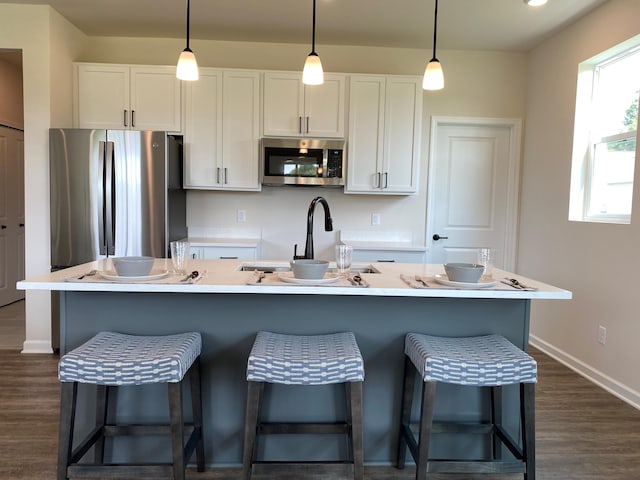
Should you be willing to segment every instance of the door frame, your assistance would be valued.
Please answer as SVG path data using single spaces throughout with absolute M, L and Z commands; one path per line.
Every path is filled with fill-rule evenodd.
M 426 240 L 428 251 L 432 251 L 434 228 L 433 221 L 434 217 L 433 210 L 435 202 L 435 157 L 437 148 L 438 128 L 445 126 L 472 126 L 505 127 L 509 130 L 509 148 L 508 159 L 506 211 L 506 226 L 504 240 L 504 269 L 510 271 L 516 271 L 517 249 L 517 239 L 519 216 L 520 175 L 521 142 L 522 120 L 514 118 L 472 117 L 438 116 L 431 116 L 431 122 L 429 156 L 427 168 L 428 172 L 427 188 L 426 229 Z

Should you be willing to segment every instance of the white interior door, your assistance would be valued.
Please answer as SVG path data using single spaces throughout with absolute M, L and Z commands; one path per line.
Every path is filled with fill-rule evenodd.
M 24 147 L 23 132 L 15 129 L 0 126 L 0 306 L 5 305 L 24 298 L 24 291 L 16 290 L 16 282 L 24 278 Z
M 511 270 L 515 269 L 517 214 L 521 121 L 509 119 L 433 117 L 432 122 L 429 173 L 429 190 L 427 214 L 427 239 L 430 244 L 429 263 L 460 262 L 476 262 L 476 252 L 478 247 L 490 247 L 496 249 L 495 266 Z

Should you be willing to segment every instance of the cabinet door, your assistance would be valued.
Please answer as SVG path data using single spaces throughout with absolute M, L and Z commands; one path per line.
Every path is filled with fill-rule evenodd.
M 200 68 L 200 79 L 196 82 L 185 82 L 185 132 L 184 145 L 185 167 L 184 188 L 222 188 L 222 70 Z
M 308 85 L 304 87 L 305 94 L 303 124 L 303 131 L 306 136 L 326 138 L 344 138 L 345 96 L 345 86 L 346 80 L 344 75 L 334 74 L 325 74 L 325 79 L 323 85 Z
M 225 71 L 223 77 L 222 153 L 223 175 L 223 188 L 237 190 L 260 190 L 259 165 L 260 115 L 260 73 L 252 71 Z
M 383 77 L 377 76 L 364 76 L 356 75 L 351 77 L 350 84 L 349 123 L 349 130 L 347 166 L 347 183 L 345 187 L 345 193 L 370 193 L 379 190 L 381 178 L 380 162 L 383 154 L 383 116 L 385 92 L 385 82 Z
M 422 108 L 422 91 L 420 80 L 416 77 L 387 77 L 384 114 L 384 152 L 382 166 L 381 188 L 384 192 L 393 193 L 414 193 L 418 191 L 420 144 Z
M 176 78 L 175 67 L 165 66 L 141 66 L 131 68 L 130 84 L 131 88 L 131 128 L 138 130 L 155 130 L 177 132 L 182 131 L 181 112 L 181 82 Z
M 80 128 L 103 129 L 115 129 L 130 128 L 129 66 L 117 65 L 93 64 L 77 64 L 75 68 L 74 82 L 76 106 L 74 110 L 75 116 L 74 125 Z
M 301 78 L 301 74 L 288 72 L 265 72 L 264 77 L 264 136 L 300 136 L 302 132 L 304 111 L 304 90 Z

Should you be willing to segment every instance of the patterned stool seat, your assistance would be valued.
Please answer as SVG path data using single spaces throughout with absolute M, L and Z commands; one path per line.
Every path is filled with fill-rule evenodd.
M 354 335 L 350 332 L 309 336 L 285 335 L 262 331 L 258 333 L 249 357 L 247 367 L 247 381 L 299 385 L 317 385 L 350 382 L 362 382 L 364 378 L 364 369 L 363 360 Z
M 120 386 L 125 385 L 137 385 L 153 383 L 173 383 L 180 382 L 191 365 L 201 352 L 201 337 L 199 333 L 192 332 L 181 334 L 162 336 L 138 336 L 109 332 L 100 332 L 87 342 L 63 356 L 59 363 L 59 378 L 61 382 L 74 382 L 92 384 Z
M 496 386 L 523 383 L 535 383 L 537 379 L 537 365 L 534 359 L 500 335 L 491 335 L 461 338 L 436 337 L 422 334 L 411 333 L 406 336 L 405 353 L 411 360 L 424 381 L 434 381 L 453 384 L 481 386 Z

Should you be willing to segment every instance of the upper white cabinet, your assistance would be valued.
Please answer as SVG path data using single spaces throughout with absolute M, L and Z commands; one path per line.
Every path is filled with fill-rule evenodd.
M 422 105 L 421 79 L 417 77 L 403 76 L 351 75 L 350 82 L 349 125 L 347 175 L 346 193 L 393 194 L 412 194 L 418 191 Z
M 193 82 L 185 82 L 185 171 L 184 188 L 219 190 L 260 190 L 259 167 L 260 114 L 260 71 L 224 70 L 200 68 L 200 80 Z
M 344 138 L 345 96 L 346 76 L 338 74 L 325 74 L 324 85 L 307 86 L 302 83 L 301 73 L 287 72 L 265 72 L 264 77 L 264 135 L 269 136 L 337 138 Z
M 75 126 L 82 128 L 153 130 L 180 132 L 182 128 L 181 117 L 181 82 L 175 77 L 175 67 L 167 66 L 137 66 L 110 64 L 82 64 L 75 64 L 74 87 L 75 102 L 74 117 Z

